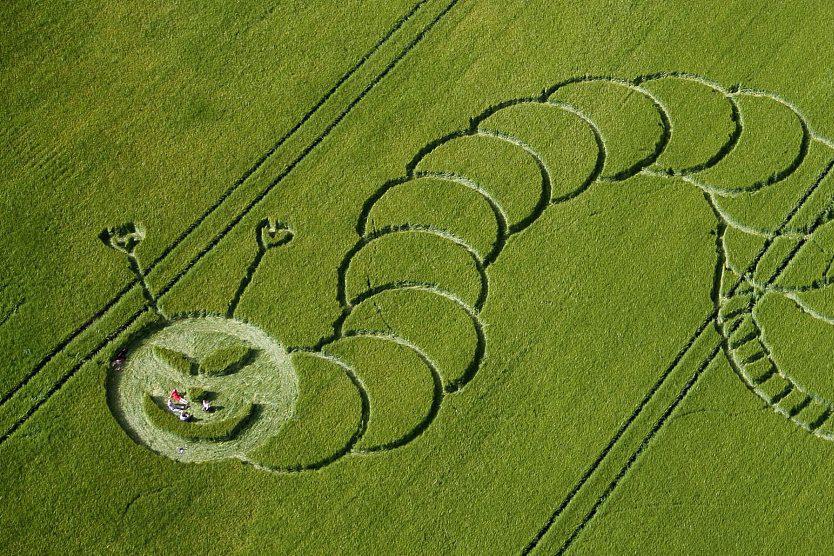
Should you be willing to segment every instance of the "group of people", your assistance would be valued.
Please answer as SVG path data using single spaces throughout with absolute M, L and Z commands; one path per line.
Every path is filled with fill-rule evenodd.
M 167 402 L 168 409 L 177 416 L 182 421 L 191 421 L 192 415 L 189 411 L 190 407 L 190 403 L 176 387 L 170 393 Z M 126 363 L 127 350 L 122 349 L 114 358 L 111 363 L 114 370 L 121 371 Z M 208 399 L 204 398 L 201 401 L 201 405 L 204 412 L 208 413 L 213 411 L 213 407 Z
M 181 421 L 189 421 L 192 419 L 192 415 L 188 410 L 190 407 L 190 403 L 176 388 L 171 391 L 167 402 L 167 406 L 170 411 L 178 416 Z M 208 399 L 203 399 L 201 403 L 203 411 L 209 412 L 213 409 Z
M 167 401 L 167 406 L 170 411 L 178 416 L 181 421 L 189 421 L 192 417 L 191 413 L 187 410 L 190 408 L 190 403 L 177 389 L 173 389 L 170 394 Z

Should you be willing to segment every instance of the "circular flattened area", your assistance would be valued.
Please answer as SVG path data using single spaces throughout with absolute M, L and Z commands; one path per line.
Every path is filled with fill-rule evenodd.
M 182 462 L 200 462 L 240 456 L 276 433 L 293 412 L 298 393 L 297 377 L 286 350 L 263 331 L 253 325 L 217 316 L 183 318 L 150 332 L 130 349 L 121 368 L 112 370 L 108 386 L 108 396 L 112 413 L 135 441 L 162 455 Z M 168 405 L 170 392 L 176 388 L 189 402 L 190 419 L 184 422 Z M 210 410 L 204 411 L 201 403 L 203 399 L 209 400 Z

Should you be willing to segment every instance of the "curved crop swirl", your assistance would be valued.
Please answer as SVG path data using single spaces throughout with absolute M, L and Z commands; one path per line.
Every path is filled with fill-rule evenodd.
M 775 355 L 786 339 L 761 312 L 785 311 L 784 300 L 803 317 L 832 326 L 834 319 L 815 295 L 832 285 L 827 268 L 821 273 L 812 244 L 821 242 L 834 213 L 834 186 L 828 179 L 834 158 L 832 144 L 814 133 L 794 106 L 772 94 L 735 87 L 727 89 L 699 76 L 681 73 L 659 73 L 630 80 L 585 76 L 558 83 L 537 95 L 500 102 L 471 119 L 468 127 L 435 140 L 416 153 L 402 176 L 384 183 L 358 208 L 357 239 L 336 270 L 341 313 L 333 324 L 333 333 L 313 346 L 288 349 L 299 378 L 294 417 L 258 441 L 262 447 L 250 450 L 251 439 L 236 442 L 247 450 L 231 454 L 264 470 L 291 472 L 319 469 L 347 455 L 377 452 L 407 445 L 430 427 L 447 396 L 458 394 L 478 375 L 489 340 L 479 315 L 489 295 L 489 270 L 515 235 L 530 227 L 550 206 L 571 202 L 597 183 L 620 183 L 642 173 L 698 187 L 717 217 L 718 242 L 714 320 L 721 333 L 730 364 L 748 387 L 778 412 L 820 437 L 834 439 L 832 393 L 817 392 L 790 371 L 790 357 Z M 231 317 L 266 252 L 289 239 L 269 240 L 287 227 L 264 222 L 258 227 L 259 250 L 225 316 Z

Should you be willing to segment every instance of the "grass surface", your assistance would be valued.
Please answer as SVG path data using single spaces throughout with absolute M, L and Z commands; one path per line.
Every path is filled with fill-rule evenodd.
M 0 459 L 0 550 L 7 552 L 165 552 L 173 536 L 187 550 L 295 553 L 439 553 L 830 552 L 830 460 L 834 446 L 834 370 L 827 355 L 834 344 L 834 146 L 831 11 L 823 1 L 787 5 L 585 2 L 402 1 L 396 2 L 182 4 L 131 9 L 86 1 L 68 7 L 12 1 L 0 15 L 7 31 L 0 40 L 3 133 L 0 238 Z M 215 411 L 184 424 L 165 408 L 165 396 L 174 387 L 211 396 Z

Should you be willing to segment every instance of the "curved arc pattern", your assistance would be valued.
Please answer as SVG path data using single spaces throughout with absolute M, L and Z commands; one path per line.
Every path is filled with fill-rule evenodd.
M 288 353 L 303 352 L 338 365 L 360 394 L 362 410 L 360 425 L 344 447 L 331 456 L 291 469 L 270 468 L 241 456 L 240 460 L 270 472 L 287 473 L 319 470 L 350 454 L 368 454 L 399 448 L 420 437 L 439 415 L 445 397 L 462 390 L 476 377 L 486 352 L 487 340 L 480 314 L 489 294 L 488 268 L 497 260 L 512 237 L 535 223 L 549 206 L 568 202 L 585 193 L 595 182 L 619 183 L 639 174 L 682 181 L 703 191 L 719 222 L 719 229 L 729 227 L 763 239 L 766 245 L 753 264 L 757 265 L 776 238 L 807 240 L 816 230 L 810 226 L 805 234 L 787 227 L 788 219 L 800 209 L 796 206 L 785 221 L 770 234 L 759 230 L 716 202 L 717 197 L 748 197 L 767 187 L 778 186 L 804 163 L 812 140 L 834 149 L 834 143 L 815 133 L 795 106 L 770 93 L 735 86 L 727 88 L 698 75 L 684 72 L 656 72 L 629 80 L 606 76 L 583 75 L 562 81 L 532 96 L 520 97 L 496 103 L 470 119 L 467 127 L 447 134 L 426 144 L 406 163 L 404 175 L 383 183 L 361 204 L 356 224 L 357 241 L 346 251 L 336 271 L 339 314 L 332 324 L 333 333 L 309 347 L 288 348 Z M 834 440 L 834 433 L 820 433 L 820 428 L 834 413 L 834 404 L 798 383 L 776 366 L 755 314 L 763 291 L 786 296 L 813 316 L 813 311 L 796 294 L 827 284 L 815 283 L 797 288 L 786 288 L 754 279 L 755 265 L 750 272 L 740 272 L 739 282 L 725 295 L 718 292 L 716 323 L 726 344 L 731 366 L 751 390 L 778 412 L 816 435 Z M 431 373 L 432 395 L 429 410 L 416 426 L 400 438 L 364 449 L 356 449 L 374 415 L 374 398 L 361 381 L 361 372 L 327 350 L 339 340 L 354 337 L 365 337 L 402 346 L 413 352 Z M 475 333 L 474 357 L 465 369 L 444 386 L 442 371 L 424 349 L 392 331 L 359 328 L 346 330 L 346 324 L 356 308 L 367 302 L 375 304 L 381 294 L 398 291 L 418 292 L 447 300 L 463 310 Z M 411 234 L 424 234 L 464 252 L 478 276 L 479 290 L 473 301 L 432 281 L 412 278 L 371 285 L 360 291 L 350 292 L 348 277 L 355 257 L 364 249 L 387 237 L 393 240 Z M 408 222 L 376 228 L 369 221 L 374 207 L 388 192 L 425 178 L 455 184 L 477 193 L 488 205 L 498 227 L 495 242 L 487 253 L 480 253 L 469 242 L 434 222 Z M 731 190 L 706 183 L 698 173 L 714 168 L 737 148 L 745 133 L 744 108 L 736 101 L 743 96 L 764 98 L 789 109 L 798 120 L 801 133 L 798 152 L 789 165 L 750 185 Z M 486 123 L 489 118 L 503 110 L 525 104 L 544 106 L 569 113 L 589 129 L 598 152 L 592 169 L 567 192 L 553 199 L 554 175 L 543 153 L 517 135 Z M 662 97 L 648 89 L 653 81 L 670 78 L 692 81 L 713 90 L 729 103 L 729 134 L 705 160 L 680 168 L 664 168 L 657 162 L 666 150 L 675 131 L 673 116 Z M 647 99 L 640 114 L 656 112 L 651 121 L 659 124 L 659 132 L 654 128 L 650 144 L 612 176 L 603 176 L 604 165 L 611 160 L 611 145 L 593 117 L 571 103 L 550 99 L 560 88 L 585 81 L 624 88 Z M 419 170 L 421 162 L 443 145 L 466 137 L 480 137 L 495 141 L 534 163 L 538 173 L 530 166 L 530 183 L 517 184 L 529 191 L 531 207 L 515 222 L 508 216 L 511 212 L 485 180 L 466 175 L 464 171 Z M 766 394 L 761 385 L 772 377 L 779 377 L 789 385 L 783 394 Z M 826 405 L 825 411 L 811 422 L 798 416 L 813 403 Z M 752 365 L 764 359 L 772 363 L 773 373 L 753 376 Z M 782 402 L 794 390 L 808 399 L 788 410 Z M 753 341 L 762 343 L 762 351 L 745 357 L 739 349 Z M 723 267 L 729 268 L 726 243 L 722 240 Z M 749 329 L 740 329 L 745 318 Z M 481 215 L 489 215 L 484 206 Z M 743 308 L 731 308 L 740 302 Z

